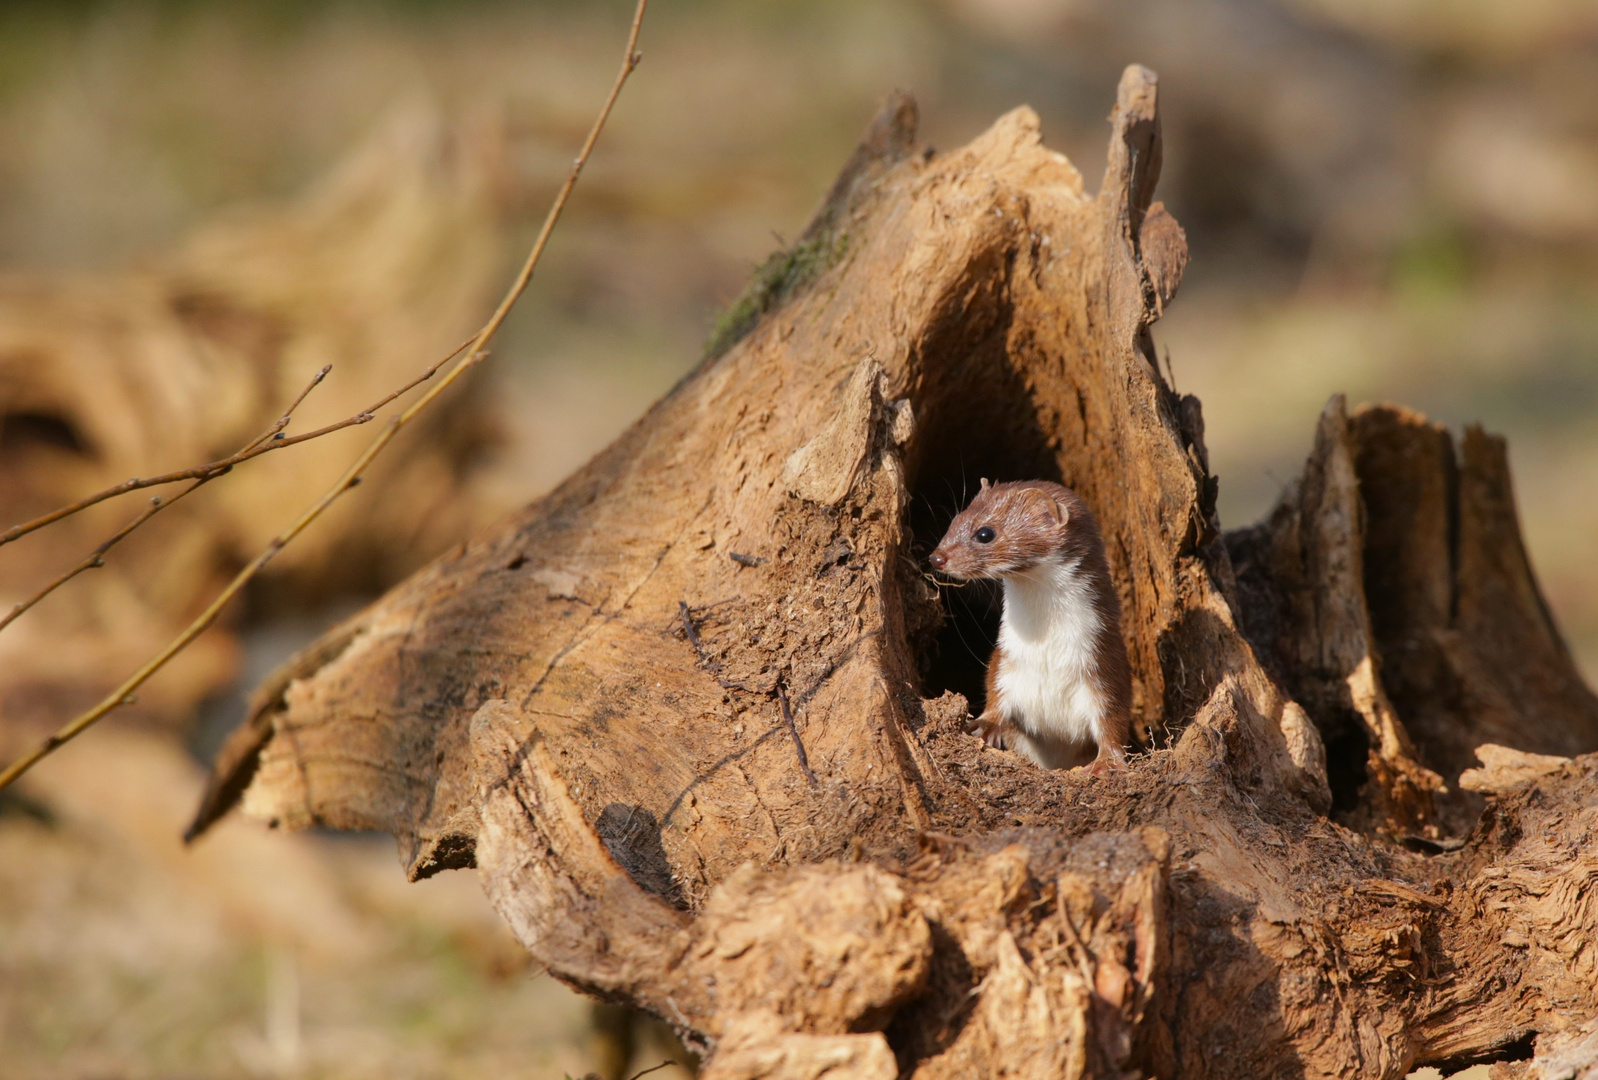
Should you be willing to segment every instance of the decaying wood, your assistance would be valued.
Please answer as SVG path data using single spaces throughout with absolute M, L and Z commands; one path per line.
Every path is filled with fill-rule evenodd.
M 0 285 L 0 500 L 12 525 L 132 477 L 151 476 L 227 456 L 270 425 L 324 365 L 334 369 L 296 411 L 290 436 L 349 418 L 456 346 L 484 313 L 501 259 L 495 140 L 489 133 L 446 128 L 432 114 L 407 112 L 294 206 L 213 223 L 135 271 L 61 279 L 13 277 Z M 94 569 L 39 604 L 0 634 L 0 746 L 8 759 L 50 725 L 98 699 L 187 623 L 242 563 L 301 510 L 306 491 L 332 482 L 353 452 L 345 433 L 248 462 L 124 540 Z M 381 485 L 406 492 L 406 499 L 360 498 L 279 558 L 256 604 L 267 608 L 286 594 L 322 596 L 392 582 L 461 536 L 479 511 L 462 481 L 495 429 L 482 395 L 468 389 L 378 468 Z M 86 556 L 170 488 L 110 500 L 6 546 L 0 565 L 0 604 L 7 609 Z M 148 718 L 179 719 L 229 682 L 237 665 L 231 636 L 221 630 L 207 635 L 143 690 L 136 710 Z M 422 517 L 394 516 L 399 500 L 430 508 Z
M 1327 743 L 1334 810 L 1350 822 L 1360 814 L 1373 816 L 1372 823 L 1395 835 L 1436 832 L 1433 797 L 1445 789 L 1440 777 L 1419 763 L 1413 741 L 1384 689 L 1366 598 L 1364 505 L 1355 466 L 1357 451 L 1342 397 L 1335 397 L 1324 410 L 1304 475 L 1291 484 L 1266 522 L 1228 537 L 1243 596 L 1244 625 L 1284 686 L 1308 709 Z
M 967 147 L 939 157 L 917 147 L 910 102 L 889 102 L 776 281 L 762 278 L 737 333 L 623 437 L 549 496 L 415 576 L 276 673 L 224 754 L 195 831 L 234 805 L 276 823 L 390 830 L 412 877 L 476 863 L 487 893 L 528 949 L 557 976 L 598 996 L 648 1007 L 704 1051 L 710 1078 L 1401 1075 L 1419 1062 L 1463 1062 L 1571 1041 L 1598 1011 L 1598 754 L 1584 717 L 1593 704 L 1540 607 L 1515 527 L 1501 445 L 1470 435 L 1455 488 L 1451 450 L 1386 471 L 1399 436 L 1435 430 L 1395 410 L 1327 411 L 1306 474 L 1267 523 L 1227 541 L 1216 518 L 1199 405 L 1161 380 L 1148 330 L 1176 293 L 1187 252 L 1179 225 L 1152 199 L 1161 155 L 1154 75 L 1134 66 L 1122 78 L 1103 184 L 1090 198 L 1071 163 L 1043 146 L 1031 111 L 1014 111 Z M 985 630 L 981 599 L 939 596 L 920 561 L 976 477 L 1059 479 L 1078 490 L 1098 515 L 1123 608 L 1143 754 L 1110 778 L 1047 772 L 962 732 L 981 685 L 957 642 Z M 1486 814 L 1462 827 L 1439 808 L 1459 776 L 1448 745 L 1494 741 L 1544 758 L 1488 758 Z M 1438 522 L 1449 553 L 1436 617 L 1399 619 L 1392 597 L 1440 586 L 1426 551 Z M 1401 644 L 1462 683 L 1422 720 Z M 1498 663 L 1524 624 L 1542 651 L 1514 674 L 1446 665 Z M 1536 724 L 1566 728 L 1531 746 L 1516 694 L 1538 694 Z M 1443 486 L 1436 506 L 1394 496 L 1389 483 Z M 1330 781 L 1322 736 L 1339 750 Z
M 1339 397 L 1326 406 L 1304 476 L 1290 487 L 1267 522 L 1227 538 L 1243 595 L 1241 610 L 1249 635 L 1326 735 L 1335 804 L 1350 825 L 1362 813 L 1393 835 L 1468 831 L 1484 804 L 1456 782 L 1484 743 L 1504 743 L 1526 751 L 1567 756 L 1598 748 L 1598 700 L 1584 684 L 1542 598 L 1520 538 L 1504 442 L 1468 427 L 1458 458 L 1449 432 L 1413 411 L 1390 405 L 1363 406 L 1349 417 Z
M 1423 756 L 1449 783 L 1474 762 L 1475 748 L 1490 741 L 1537 753 L 1572 756 L 1598 748 L 1598 700 L 1584 683 L 1542 597 L 1521 540 L 1504 441 L 1473 426 L 1466 428 L 1457 456 L 1449 433 L 1407 409 L 1382 406 L 1364 408 L 1353 419 L 1359 445 L 1357 468 L 1372 527 L 1366 550 L 1370 610 L 1378 647 L 1387 661 L 1389 690 Z M 1479 800 L 1454 800 L 1453 821 L 1467 828 L 1481 810 Z

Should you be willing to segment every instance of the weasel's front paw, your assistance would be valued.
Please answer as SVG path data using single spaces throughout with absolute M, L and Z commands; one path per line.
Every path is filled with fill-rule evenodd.
M 1128 771 L 1129 767 L 1126 761 L 1124 753 L 1118 749 L 1112 750 L 1101 748 L 1094 761 L 1086 767 L 1089 774 L 1095 776 L 1102 776 L 1111 772 Z
M 1008 749 L 1007 737 L 1010 727 L 1009 723 L 1002 718 L 985 713 L 967 724 L 967 731 L 981 738 L 991 747 L 998 749 Z

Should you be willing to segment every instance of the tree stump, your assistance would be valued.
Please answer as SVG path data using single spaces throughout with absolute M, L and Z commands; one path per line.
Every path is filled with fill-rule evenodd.
M 221 758 L 195 832 L 236 803 L 274 824 L 390 830 L 411 877 L 476 864 L 489 897 L 539 962 L 574 987 L 656 1012 L 707 1055 L 706 1078 L 1402 1075 L 1418 1063 L 1464 1063 L 1583 1052 L 1582 1026 L 1598 1014 L 1598 708 L 1553 629 L 1520 545 L 1502 443 L 1472 432 L 1457 464 L 1445 433 L 1403 410 L 1327 408 L 1306 473 L 1265 524 L 1226 537 L 1218 523 L 1198 400 L 1175 395 L 1158 370 L 1149 328 L 1175 294 L 1187 256 L 1182 229 L 1153 197 L 1162 156 L 1154 74 L 1132 66 L 1120 85 L 1104 182 L 1091 198 L 1072 164 L 1042 145 L 1035 114 L 1019 108 L 963 149 L 941 156 L 917 146 L 913 102 L 889 101 L 796 247 L 764 269 L 708 359 L 618 441 L 546 498 L 420 573 L 277 672 Z M 1078 490 L 1099 518 L 1122 605 L 1141 752 L 1124 775 L 1048 772 L 962 732 L 981 695 L 981 638 L 994 632 L 992 597 L 935 587 L 921 559 L 979 477 L 1056 479 Z M 1458 793 L 1464 752 L 1488 741 L 1483 762 Z

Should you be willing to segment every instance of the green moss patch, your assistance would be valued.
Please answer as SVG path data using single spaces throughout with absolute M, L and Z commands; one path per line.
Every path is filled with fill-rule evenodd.
M 848 232 L 823 229 L 803 237 L 790 248 L 773 253 L 755 272 L 748 286 L 717 322 L 706 348 L 705 359 L 713 359 L 723 354 L 744 338 L 767 313 L 775 309 L 841 260 L 848 250 Z

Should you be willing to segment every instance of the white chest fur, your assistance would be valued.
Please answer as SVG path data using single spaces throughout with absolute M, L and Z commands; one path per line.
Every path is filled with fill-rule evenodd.
M 1089 584 L 1076 561 L 1047 563 L 1004 578 L 1004 606 L 999 636 L 1002 657 L 996 680 L 1004 716 L 1030 737 L 1024 751 L 1055 768 L 1061 755 L 1075 757 L 1082 750 L 1098 741 L 1107 705 L 1095 675 L 1095 643 L 1103 624 Z

